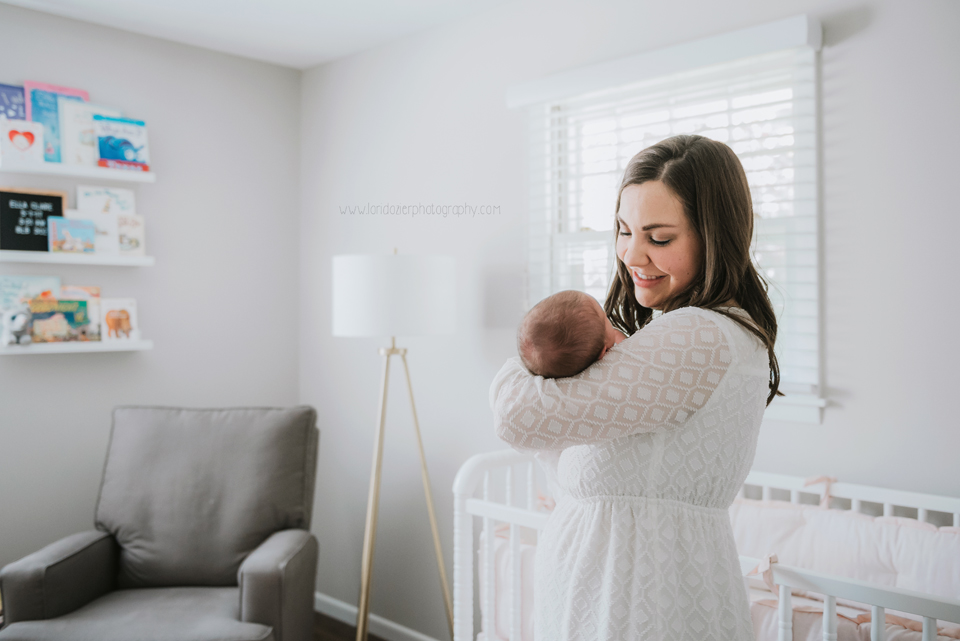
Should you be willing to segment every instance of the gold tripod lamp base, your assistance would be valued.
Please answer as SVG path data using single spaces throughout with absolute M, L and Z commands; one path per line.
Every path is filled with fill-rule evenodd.
M 390 360 L 392 356 L 400 356 L 402 361 L 409 393 L 415 433 L 419 450 L 422 479 L 432 534 L 451 639 L 453 638 L 453 609 L 445 568 L 429 478 L 421 436 L 415 407 L 405 348 L 396 348 L 395 337 L 391 337 L 391 347 L 379 349 L 379 353 L 384 357 L 378 423 L 375 441 L 370 481 L 363 546 L 360 595 L 357 619 L 356 641 L 366 641 L 368 633 L 369 603 L 373 557 L 375 548 L 380 486 L 384 431 Z

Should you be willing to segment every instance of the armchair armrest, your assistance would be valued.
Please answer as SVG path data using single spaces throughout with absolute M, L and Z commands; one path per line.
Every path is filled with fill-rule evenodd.
M 66 614 L 116 588 L 119 548 L 110 533 L 98 531 L 88 531 L 66 537 L 4 567 L 0 572 L 0 591 L 2 595 L 5 625 L 19 621 L 48 619 Z
M 248 556 L 239 568 L 240 602 L 241 621 L 272 626 L 276 641 L 309 641 L 312 637 L 315 581 L 318 553 L 317 539 L 307 530 L 291 529 L 274 533 Z

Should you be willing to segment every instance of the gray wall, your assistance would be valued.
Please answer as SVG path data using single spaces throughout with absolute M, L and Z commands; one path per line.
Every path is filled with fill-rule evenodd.
M 960 341 L 951 327 L 960 308 L 954 295 L 960 255 L 954 248 L 960 225 L 950 187 L 958 173 L 960 78 L 960 4 L 950 0 L 923 2 L 830 2 L 810 0 L 649 3 L 608 0 L 596 2 L 520 2 L 305 72 L 303 82 L 301 400 L 318 406 L 328 422 L 320 455 L 317 514 L 336 515 L 315 525 L 323 548 L 337 553 L 320 555 L 319 591 L 356 604 L 367 483 L 376 415 L 380 341 L 330 337 L 330 255 L 351 252 L 445 252 L 458 256 L 458 328 L 455 337 L 406 339 L 424 437 L 450 567 L 452 508 L 449 491 L 457 467 L 472 454 L 504 447 L 493 437 L 486 389 L 496 370 L 514 351 L 513 332 L 519 312 L 525 196 L 524 114 L 504 107 L 507 86 L 563 70 L 810 11 L 824 21 L 823 82 L 826 381 L 831 402 L 822 427 L 769 421 L 762 430 L 755 469 L 801 475 L 832 474 L 845 481 L 956 495 L 960 492 L 955 458 L 960 442 L 952 399 Z M 372 611 L 439 639 L 446 634 L 405 395 L 397 367 L 390 401 Z M 482 218 L 372 217 L 341 215 L 339 207 L 359 203 L 464 203 L 501 205 L 502 215 Z
M 135 186 L 138 208 L 147 220 L 147 252 L 157 258 L 156 267 L 142 268 L 0 264 L 0 274 L 60 275 L 64 283 L 102 285 L 104 295 L 137 298 L 144 337 L 155 340 L 155 350 L 141 353 L 0 356 L 0 566 L 67 534 L 92 528 L 94 507 L 109 432 L 111 407 L 120 404 L 169 404 L 204 407 L 234 405 L 288 405 L 298 403 L 298 260 L 299 72 L 0 4 L 0 82 L 18 84 L 27 79 L 87 89 L 93 102 L 116 107 L 147 122 L 157 183 Z M 0 173 L 0 184 L 70 189 L 72 204 L 77 180 L 56 177 L 32 178 Z

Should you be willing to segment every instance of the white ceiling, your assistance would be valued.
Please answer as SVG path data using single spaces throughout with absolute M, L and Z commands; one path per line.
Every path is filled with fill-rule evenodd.
M 387 41 L 421 30 L 461 18 L 508 0 L 2 0 L 4 3 L 85 21 L 290 67 L 303 69 L 370 48 Z

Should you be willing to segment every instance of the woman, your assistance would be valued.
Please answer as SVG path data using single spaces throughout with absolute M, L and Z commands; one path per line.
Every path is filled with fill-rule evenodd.
M 628 163 L 617 200 L 616 233 L 617 272 L 604 308 L 611 322 L 629 337 L 580 374 L 566 379 L 546 379 L 529 374 L 516 358 L 508 362 L 493 381 L 491 396 L 498 436 L 518 449 L 560 452 L 557 470 L 560 499 L 538 542 L 535 583 L 535 627 L 537 640 L 748 641 L 754 637 L 728 511 L 752 464 L 764 408 L 778 392 L 779 372 L 773 349 L 777 328 L 765 284 L 749 260 L 753 215 L 747 180 L 738 159 L 727 145 L 697 136 L 676 136 L 640 152 Z

